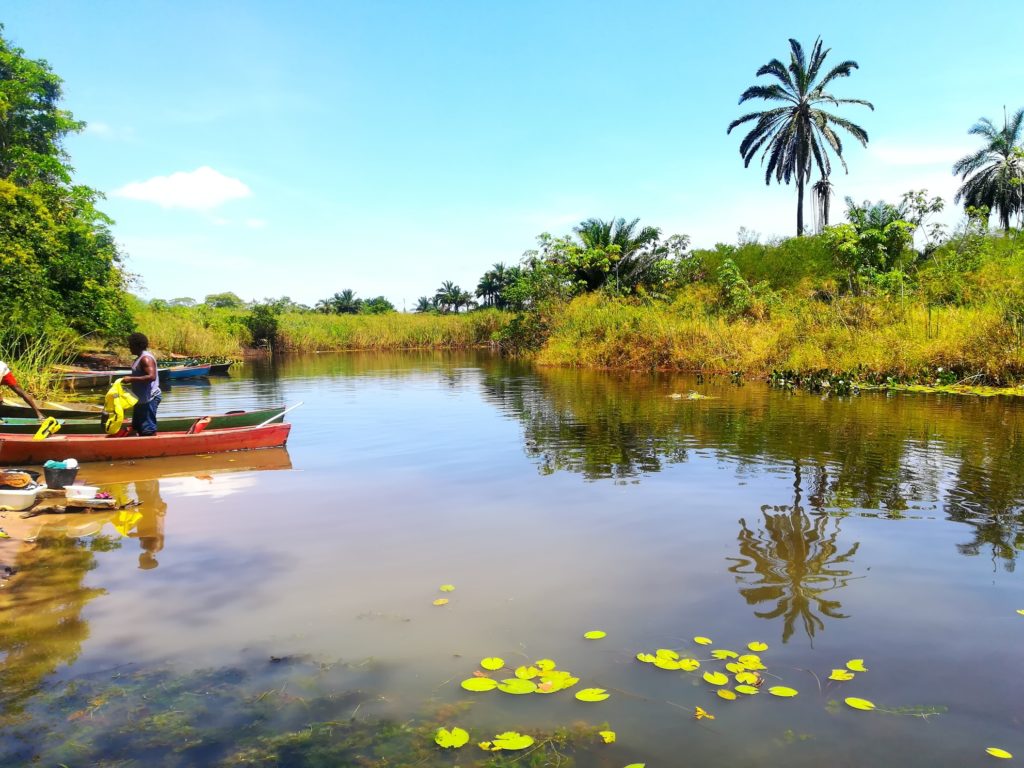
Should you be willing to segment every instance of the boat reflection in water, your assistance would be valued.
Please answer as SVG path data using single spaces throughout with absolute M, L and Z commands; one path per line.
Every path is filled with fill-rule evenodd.
M 6 566 L 0 594 L 0 711 L 7 717 L 16 717 L 49 676 L 78 657 L 83 643 L 90 635 L 88 623 L 82 616 L 85 606 L 107 590 L 86 585 L 86 575 L 97 566 L 95 553 L 122 548 L 129 539 L 138 542 L 138 568 L 146 572 L 159 566 L 158 554 L 166 548 L 165 523 L 169 507 L 161 493 L 199 494 L 205 485 L 214 496 L 235 492 L 252 480 L 252 471 L 292 468 L 287 449 L 269 449 L 260 451 L 213 455 L 207 458 L 179 457 L 87 467 L 81 474 L 129 507 L 116 511 L 52 514 L 41 514 L 25 519 L 10 512 L 3 520 L 3 528 L 12 538 L 0 541 L 0 566 Z

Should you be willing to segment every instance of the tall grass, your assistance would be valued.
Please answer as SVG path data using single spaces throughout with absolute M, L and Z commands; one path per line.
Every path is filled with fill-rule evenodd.
M 673 304 L 644 304 L 594 295 L 576 299 L 559 317 L 537 359 L 541 364 L 628 369 L 663 369 L 720 372 L 740 371 L 757 376 L 778 370 L 851 372 L 915 380 L 940 368 L 994 383 L 1020 383 L 1024 377 L 1024 344 L 999 303 L 991 302 L 980 305 L 929 307 L 923 303 L 848 297 L 829 303 L 786 296 L 764 320 L 734 319 L 713 312 L 706 302 L 707 294 L 694 289 L 681 295 Z
M 19 336 L 9 332 L 0 332 L 0 358 L 11 368 L 22 387 L 35 398 L 50 399 L 62 392 L 62 374 L 56 370 L 56 366 L 70 362 L 73 358 L 77 347 L 78 337 L 71 332 L 54 331 L 31 337 Z
M 299 351 L 429 349 L 451 349 L 472 347 L 488 343 L 494 333 L 507 323 L 509 316 L 496 310 L 482 310 L 460 315 L 444 315 L 391 313 L 380 315 L 329 315 L 314 313 L 285 313 L 277 316 L 278 326 L 276 348 Z M 136 327 L 148 336 L 152 347 L 160 352 L 210 357 L 237 357 L 252 344 L 252 337 L 245 323 L 246 312 L 237 310 L 217 310 L 206 307 L 154 309 L 140 305 L 135 311 Z
M 488 343 L 495 332 L 507 323 L 507 315 L 496 310 L 482 310 L 460 315 L 446 315 L 389 313 L 381 315 L 329 315 L 306 313 L 283 314 L 279 317 L 278 344 L 285 349 L 297 351 L 357 350 L 444 349 L 466 348 Z

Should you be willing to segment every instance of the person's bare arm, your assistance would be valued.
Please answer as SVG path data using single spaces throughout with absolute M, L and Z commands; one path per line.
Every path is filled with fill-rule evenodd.
M 141 362 L 142 374 L 137 376 L 127 376 L 122 378 L 122 382 L 127 383 L 131 383 L 136 382 L 140 383 L 153 382 L 157 380 L 157 369 L 153 357 L 143 357 Z
M 10 388 L 23 400 L 31 407 L 40 421 L 42 421 L 45 417 L 43 413 L 31 395 L 27 392 L 18 384 L 9 384 Z

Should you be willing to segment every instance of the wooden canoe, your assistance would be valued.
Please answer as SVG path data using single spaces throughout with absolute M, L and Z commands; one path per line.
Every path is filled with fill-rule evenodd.
M 208 376 L 212 370 L 210 365 L 202 366 L 178 366 L 160 370 L 160 380 L 175 380 Z
M 292 424 L 281 423 L 268 425 L 203 431 L 195 434 L 180 432 L 168 432 L 146 437 L 117 437 L 82 435 L 57 435 L 36 442 L 30 435 L 0 435 L 0 465 L 26 465 L 40 464 L 52 459 L 76 458 L 80 463 L 216 453 L 232 451 L 280 447 L 285 446 Z
M 210 414 L 211 421 L 207 429 L 218 429 L 253 426 L 267 422 L 273 419 L 280 420 L 286 407 L 281 406 L 275 408 L 250 411 L 231 411 L 221 414 Z M 61 428 L 58 433 L 63 435 L 86 434 L 100 435 L 104 433 L 101 417 L 96 415 L 86 419 L 61 419 Z M 23 417 L 0 417 L 0 434 L 36 434 L 40 424 L 35 418 Z M 187 431 L 198 420 L 204 416 L 173 416 L 161 417 L 158 413 L 158 427 L 160 431 L 169 432 Z
M 45 415 L 60 418 L 83 419 L 96 417 L 103 412 L 100 405 L 82 402 L 74 403 L 64 403 L 39 400 L 37 403 Z M 9 401 L 5 400 L 0 403 L 0 417 L 13 417 L 30 418 L 35 417 L 32 409 L 20 401 Z

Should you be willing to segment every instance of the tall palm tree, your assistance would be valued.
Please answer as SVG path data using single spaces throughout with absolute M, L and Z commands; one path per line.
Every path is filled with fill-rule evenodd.
M 739 97 L 740 104 L 752 99 L 781 102 L 782 106 L 746 114 L 730 123 L 727 133 L 743 123 L 757 121 L 741 143 L 740 150 L 746 168 L 763 146 L 762 163 L 767 159 L 765 182 L 770 185 L 773 174 L 778 184 L 796 179 L 798 195 L 797 236 L 804 233 L 803 212 L 804 190 L 815 165 L 823 178 L 831 174 L 830 150 L 837 156 L 845 171 L 847 167 L 842 155 L 843 145 L 834 128 L 842 128 L 866 147 L 868 140 L 867 132 L 860 126 L 823 109 L 821 105 L 859 104 L 874 109 L 870 102 L 860 99 L 837 98 L 824 89 L 835 79 L 849 76 L 859 65 L 853 60 L 843 61 L 821 76 L 822 68 L 830 49 L 822 49 L 822 42 L 818 37 L 808 59 L 799 41 L 790 38 L 791 54 L 789 67 L 775 58 L 757 70 L 757 76 L 770 75 L 779 83 L 751 86 Z
M 993 211 L 998 211 L 1002 228 L 1008 233 L 1011 216 L 1024 211 L 1024 145 L 1021 140 L 1024 129 L 1024 108 L 1020 108 L 1009 120 L 1004 113 L 1004 127 L 998 131 L 989 119 L 983 118 L 969 130 L 969 134 L 983 136 L 987 146 L 962 158 L 954 165 L 953 174 L 960 176 L 963 182 L 955 197 L 956 202 L 963 200 L 965 206 L 981 207 L 986 206 Z
M 458 312 L 458 306 L 463 292 L 459 286 L 450 281 L 444 281 L 435 294 L 435 299 L 438 306 L 441 311 L 446 313 L 450 311 Z
M 433 311 L 437 309 L 437 305 L 436 298 L 433 298 L 422 296 L 417 299 L 417 304 L 414 310 L 417 313 L 425 313 Z

